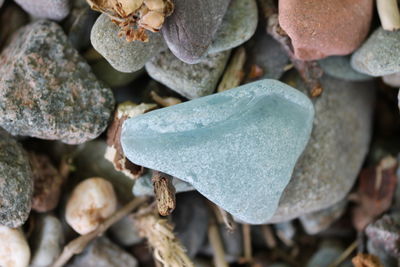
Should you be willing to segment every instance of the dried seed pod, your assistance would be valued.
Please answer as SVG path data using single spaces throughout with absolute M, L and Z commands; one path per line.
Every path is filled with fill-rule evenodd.
M 139 21 L 139 26 L 144 28 L 150 31 L 155 32 L 159 31 L 161 28 L 164 22 L 164 15 L 161 13 L 154 11 L 149 11 L 147 14 L 142 17 Z
M 24 267 L 28 266 L 30 259 L 30 249 L 24 235 L 20 229 L 15 229 L 4 226 L 0 226 L 0 266 L 15 267 Z
M 162 0 L 144 0 L 144 5 L 145 3 L 146 7 L 153 11 L 163 12 L 164 9 L 166 5 L 164 1 Z
M 102 178 L 90 178 L 83 181 L 75 187 L 69 200 L 68 201 L 66 209 L 66 221 L 75 231 L 82 235 L 90 232 L 96 229 L 98 225 L 116 211 L 117 203 L 117 198 L 111 183 Z

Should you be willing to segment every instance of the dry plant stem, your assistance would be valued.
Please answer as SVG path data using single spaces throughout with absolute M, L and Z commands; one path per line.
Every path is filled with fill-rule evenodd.
M 233 219 L 231 214 L 230 214 L 217 205 L 211 202 L 212 201 L 207 201 L 208 206 L 210 207 L 214 214 L 218 223 L 220 224 L 224 224 L 229 231 L 233 231 L 236 227 L 236 224 Z
M 157 207 L 160 215 L 165 216 L 170 215 L 176 206 L 175 189 L 172 183 L 172 178 L 168 175 L 158 171 L 153 171 L 152 182 L 153 182 L 155 197 L 156 195 Z
M 243 224 L 242 227 L 243 234 L 244 250 L 244 258 L 245 262 L 250 263 L 253 261 L 252 254 L 251 234 L 251 228 L 249 224 Z
M 356 250 L 358 245 L 358 241 L 356 240 L 336 259 L 333 263 L 328 266 L 329 267 L 336 267 L 338 266 L 351 255 L 352 252 Z
M 383 29 L 389 31 L 394 31 L 400 29 L 400 14 L 398 5 L 397 0 L 377 0 L 377 6 L 378 12 Z
M 322 77 L 323 73 L 322 69 L 319 67 L 317 61 L 303 61 L 295 58 L 292 47 L 290 38 L 283 30 L 279 25 L 278 16 L 277 14 L 272 14 L 268 19 L 268 25 L 267 30 L 270 35 L 281 44 L 284 49 L 289 57 L 293 65 L 298 71 L 302 78 L 309 88 L 311 97 L 317 97 L 321 95 L 323 90 L 319 80 Z
M 220 92 L 233 88 L 237 87 L 242 82 L 244 75 L 243 69 L 246 59 L 246 52 L 244 48 L 242 47 L 238 47 L 240 48 L 236 49 L 227 67 L 220 83 L 218 87 L 217 91 Z
M 66 245 L 63 250 L 61 254 L 53 264 L 52 267 L 61 267 L 65 265 L 69 261 L 71 257 L 82 252 L 91 241 L 100 236 L 110 227 L 115 223 L 119 221 L 133 210 L 137 208 L 146 202 L 149 198 L 139 197 L 141 198 L 136 198 L 131 201 L 99 225 L 97 229 L 87 234 L 81 236 L 73 240 Z
M 275 238 L 272 230 L 270 226 L 268 225 L 262 225 L 261 228 L 263 235 L 264 238 L 268 248 L 274 248 L 277 246 L 277 242 Z
M 173 97 L 162 97 L 155 92 L 156 91 L 151 91 L 150 94 L 151 98 L 159 105 L 163 107 L 166 107 L 174 105 L 179 104 L 182 102 L 180 99 Z
M 208 235 L 209 241 L 214 252 L 214 266 L 217 267 L 228 267 L 228 264 L 225 259 L 225 253 L 223 245 L 216 221 L 212 219 L 211 218 L 208 230 Z

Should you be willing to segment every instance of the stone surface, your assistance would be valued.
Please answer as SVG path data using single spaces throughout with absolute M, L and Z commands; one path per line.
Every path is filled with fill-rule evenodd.
M 305 231 L 310 235 L 317 234 L 327 229 L 338 219 L 342 216 L 346 209 L 347 205 L 347 200 L 345 199 L 326 209 L 325 209 L 307 214 L 304 215 L 299 218 L 302 225 Z
M 70 267 L 122 267 L 120 266 L 129 267 L 134 267 L 138 266 L 137 260 L 132 256 L 113 243 L 105 237 L 101 237 L 95 240 L 89 247 L 87 247 L 83 253 L 75 257 L 72 263 L 67 266 Z
M 11 2 L 9 2 L 0 13 L 0 52 L 5 45 L 10 41 L 10 38 L 14 32 L 18 30 L 21 27 L 29 22 L 29 16 L 17 5 Z
M 392 74 L 400 71 L 400 58 L 397 56 L 400 52 L 400 31 L 391 32 L 383 30 L 381 27 L 376 29 L 364 44 L 352 55 L 351 64 L 354 69 L 362 73 L 375 77 Z
M 356 71 L 351 67 L 350 60 L 350 56 L 332 56 L 321 60 L 318 62 L 320 66 L 326 74 L 332 76 L 332 77 L 349 81 L 367 81 L 373 79 L 373 77 L 366 75 Z
M 29 246 L 23 233 L 21 229 L 15 229 L 3 226 L 0 225 L 0 266 L 5 267 L 28 267 L 31 255 Z
M 325 241 L 317 251 L 306 264 L 306 267 L 328 267 L 342 254 L 344 250 L 340 245 L 333 242 L 332 243 L 328 241 L 328 242 Z M 347 263 L 343 263 L 337 266 L 341 267 L 345 267 Z
M 62 226 L 60 221 L 55 217 L 51 215 L 40 215 L 35 222 L 35 226 L 33 234 L 31 238 L 32 250 L 32 254 L 31 267 L 46 267 L 51 265 L 60 254 L 62 250 L 62 246 L 64 242 L 64 236 Z
M 141 42 L 137 41 L 133 42 L 127 42 L 124 37 L 118 37 L 119 27 L 113 23 L 107 15 L 102 14 L 93 25 L 90 38 L 93 46 L 115 69 L 121 72 L 134 72 L 142 68 L 146 62 L 156 55 L 161 51 L 166 49 L 161 33 L 149 33 L 149 42 Z
M 0 0 L 0 7 L 3 5 L 4 1 L 5 0 Z
M 208 225 L 210 213 L 204 198 L 198 192 L 186 192 L 188 193 L 183 193 L 176 196 L 176 202 L 177 204 L 176 208 L 172 214 L 172 221 L 175 226 L 174 231 L 182 244 L 186 248 L 188 256 L 193 257 L 199 252 L 207 238 Z
M 304 94 L 278 81 L 272 80 L 263 80 L 220 93 L 151 112 L 129 119 L 124 123 L 121 138 L 122 147 L 129 160 L 136 164 L 164 172 L 188 182 L 203 195 L 239 219 L 249 223 L 263 223 L 273 215 L 282 192 L 289 181 L 293 168 L 309 139 L 314 112 L 311 102 Z
M 255 0 L 234 0 L 229 2 L 230 3 L 227 11 L 210 47 L 209 48 L 208 53 L 215 53 L 231 49 L 240 45 L 250 39 L 255 32 L 257 27 L 258 19 L 258 13 L 257 4 Z
M 385 267 L 398 267 L 399 265 L 397 264 L 398 260 L 390 255 L 381 247 L 380 246 L 376 247 L 371 241 L 372 240 L 368 240 L 367 244 L 367 248 L 369 253 L 374 255 L 377 256 L 383 265 Z
M 187 98 L 191 99 L 211 94 L 215 91 L 218 82 L 224 70 L 230 55 L 229 51 L 208 55 L 204 60 L 197 64 L 188 64 L 181 61 L 177 58 L 169 51 L 163 51 L 146 64 L 146 70 L 151 77 Z
M 296 165 L 290 182 L 284 191 L 277 211 L 270 222 L 280 222 L 289 220 L 308 213 L 326 208 L 333 205 L 343 199 L 350 190 L 354 183 L 367 153 L 371 135 L 372 114 L 374 103 L 374 83 L 361 82 L 353 83 L 340 80 L 324 75 L 321 80 L 325 92 L 314 101 L 315 114 L 314 125 L 310 140 L 305 150 Z M 307 88 L 302 82 L 298 75 L 293 72 L 283 80 L 303 92 L 307 92 Z
M 0 225 L 4 225 L 13 228 L 21 226 L 28 218 L 31 208 L 31 202 L 33 191 L 33 182 L 32 173 L 26 153 L 20 145 L 0 128 L 0 197 L 1 201 L 0 210 Z
M 349 54 L 358 48 L 363 42 L 369 31 L 373 10 L 373 0 L 339 0 L 335 1 L 327 0 L 279 0 L 279 23 L 283 30 L 288 34 L 291 39 L 296 57 L 303 60 L 314 60 L 323 58 L 332 55 L 345 55 Z
M 169 48 L 176 57 L 185 62 L 190 64 L 199 63 L 201 59 L 205 56 L 219 27 L 221 24 L 230 1 L 226 0 L 193 0 L 189 1 L 185 0 L 174 0 L 175 9 L 171 16 L 167 18 L 162 29 L 162 33 Z
M 66 36 L 60 26 L 53 22 L 41 20 L 28 25 L 21 29 L 14 35 L 14 39 L 7 47 L 0 56 L 0 126 L 14 135 L 25 135 L 43 139 L 60 140 L 66 143 L 73 144 L 81 143 L 95 138 L 101 134 L 105 129 L 114 107 L 114 100 L 111 90 L 103 86 L 96 78 L 87 64 L 74 48 L 69 43 Z
M 154 194 L 154 188 L 151 180 L 152 176 L 151 172 L 149 171 L 148 171 L 139 179 L 135 181 L 135 183 L 132 189 L 133 194 L 137 196 L 153 196 Z M 194 190 L 194 189 L 190 184 L 179 179 L 173 176 L 172 180 L 172 184 L 174 185 L 176 192 L 177 193 L 185 192 Z
M 69 14 L 70 6 L 69 0 L 33 0 L 35 1 L 29 0 L 14 0 L 19 5 L 28 13 L 34 17 L 54 20 L 56 21 L 60 21 L 66 17 Z
M 114 241 L 123 246 L 131 246 L 136 244 L 142 241 L 142 239 L 139 235 L 134 224 L 134 220 L 132 216 L 125 216 L 125 217 L 116 223 L 111 226 L 109 231 Z
M 400 87 L 400 72 L 396 72 L 398 73 L 395 73 L 383 76 L 382 78 L 384 83 L 392 87 Z

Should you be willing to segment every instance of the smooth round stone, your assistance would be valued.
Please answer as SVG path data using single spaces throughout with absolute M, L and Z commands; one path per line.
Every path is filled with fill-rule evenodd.
M 35 17 L 40 18 L 49 19 L 57 21 L 63 20 L 69 13 L 70 9 L 70 5 L 69 0 L 15 0 L 15 2 L 23 8 L 26 12 Z
M 4 0 L 0 0 L 0 6 L 1 8 L 4 2 Z
M 60 221 L 55 217 L 51 215 L 40 215 L 35 222 L 35 226 L 33 234 L 31 238 L 32 252 L 31 267 L 46 267 L 51 265 L 56 259 L 60 254 L 62 250 L 62 246 L 64 242 L 64 236 L 62 226 Z
M 273 223 L 287 221 L 303 215 L 329 207 L 342 200 L 351 189 L 357 177 L 369 147 L 372 130 L 372 117 L 374 102 L 375 84 L 370 82 L 348 82 L 325 75 L 321 80 L 324 90 L 321 96 L 314 100 L 315 116 L 311 137 L 305 150 L 297 162 L 290 182 L 284 191 L 279 203 L 279 207 L 269 222 Z M 308 89 L 298 75 L 293 72 L 283 80 L 305 93 Z
M 343 249 L 340 245 L 334 243 L 326 242 L 325 242 L 312 257 L 308 262 L 305 267 L 328 267 L 342 254 L 344 250 Z M 345 267 L 347 263 L 343 263 L 338 266 L 341 267 Z
M 384 83 L 392 87 L 400 87 L 400 72 L 396 72 L 398 73 L 395 73 L 383 76 L 382 79 Z
M 10 38 L 14 32 L 15 32 L 20 28 L 29 22 L 29 16 L 17 5 L 9 2 L 0 13 L 0 52 L 5 45 L 10 41 Z
M 232 0 L 224 17 L 222 22 L 208 51 L 208 53 L 216 53 L 228 50 L 238 46 L 250 39 L 256 31 L 258 20 L 258 13 L 257 4 L 255 0 Z
M 361 73 L 356 71 L 351 67 L 350 60 L 350 56 L 333 56 L 323 59 L 318 62 L 321 67 L 326 74 L 331 76 L 335 78 L 351 81 L 357 82 L 358 81 L 367 81 L 373 79 L 373 77 Z
M 127 158 L 135 164 L 164 172 L 189 183 L 204 196 L 239 219 L 249 223 L 257 224 L 265 222 L 274 214 L 282 192 L 289 181 L 295 164 L 309 140 L 314 114 L 312 103 L 304 94 L 278 81 L 272 80 L 262 80 L 243 86 L 162 109 L 156 110 L 127 120 L 123 125 L 121 143 Z
M 1 201 L 0 210 L 0 225 L 3 225 L 14 228 L 21 226 L 28 218 L 31 208 L 31 203 L 33 192 L 33 177 L 27 156 L 21 145 L 0 128 L 0 197 Z
M 338 0 L 334 1 L 328 0 L 279 0 L 279 23 L 283 30 L 288 34 L 291 39 L 295 55 L 298 59 L 305 60 L 315 60 L 334 55 L 346 55 L 351 53 L 360 46 L 369 32 L 373 11 L 373 0 Z
M 127 42 L 125 38 L 117 36 L 120 29 L 117 25 L 113 23 L 107 15 L 102 14 L 93 25 L 90 38 L 93 46 L 115 69 L 121 72 L 135 72 L 142 68 L 146 62 L 166 48 L 162 35 L 159 33 L 153 33 L 149 32 L 149 42 L 143 42 L 137 41 L 131 42 Z
M 352 55 L 351 64 L 355 70 L 368 75 L 377 77 L 400 72 L 400 59 L 398 56 L 400 53 L 400 31 L 391 32 L 383 30 L 381 27 L 376 29 L 364 44 Z
M 139 235 L 134 224 L 134 219 L 130 216 L 126 216 L 119 221 L 111 226 L 109 231 L 115 242 L 123 246 L 131 246 L 139 243 L 143 240 Z
M 193 0 L 189 1 L 185 0 L 174 0 L 173 2 L 175 7 L 174 12 L 166 20 L 162 29 L 162 33 L 169 48 L 175 56 L 185 63 L 192 64 L 198 63 L 205 57 L 215 35 L 218 29 L 221 24 L 229 4 L 230 0 Z
M 215 89 L 224 70 L 230 55 L 230 51 L 226 51 L 219 53 L 209 55 L 199 63 L 195 64 L 188 64 L 183 62 L 177 58 L 168 50 L 163 52 L 162 52 L 146 64 L 146 70 L 153 79 L 165 85 L 188 99 L 192 99 L 211 94 L 215 91 Z
M 14 35 L 13 39 L 0 56 L 0 126 L 12 134 L 34 137 L 42 139 L 57 140 L 70 144 L 79 144 L 98 137 L 106 128 L 114 108 L 114 98 L 111 90 L 100 83 L 91 71 L 90 67 L 69 42 L 61 27 L 53 22 L 40 20 L 23 27 Z

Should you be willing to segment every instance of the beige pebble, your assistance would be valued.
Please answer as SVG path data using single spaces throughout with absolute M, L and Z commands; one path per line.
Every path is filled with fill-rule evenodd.
M 0 226 L 0 266 L 5 267 L 27 267 L 29 263 L 30 259 L 30 249 L 23 233 L 20 229 L 15 229 L 4 226 Z

